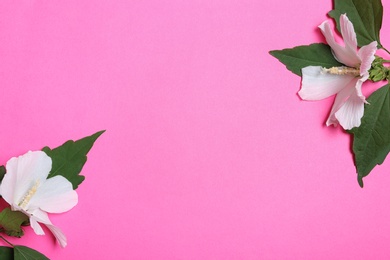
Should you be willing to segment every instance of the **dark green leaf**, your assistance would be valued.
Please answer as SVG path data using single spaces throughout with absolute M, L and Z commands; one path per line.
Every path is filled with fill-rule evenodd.
M 334 57 L 329 46 L 321 43 L 317 43 L 306 46 L 298 46 L 294 48 L 288 49 L 270 51 L 270 54 L 276 58 L 281 62 L 286 65 L 287 69 L 300 76 L 302 76 L 301 69 L 308 66 L 321 66 L 327 68 L 343 65 L 337 61 Z
M 17 237 L 22 237 L 24 233 L 21 227 L 21 225 L 25 225 L 29 222 L 29 218 L 26 215 L 19 211 L 13 211 L 9 208 L 5 208 L 0 214 L 0 221 L 1 231 L 4 231 L 7 235 Z
M 0 184 L 5 175 L 6 171 L 5 167 L 4 166 L 0 166 Z
M 42 150 L 52 159 L 52 168 L 50 173 L 48 177 L 49 178 L 59 175 L 63 176 L 71 182 L 73 186 L 73 189 L 77 189 L 78 185 L 82 183 L 85 177 L 79 174 L 81 171 L 87 159 L 87 154 L 90 150 L 96 140 L 104 131 L 100 131 L 92 135 L 76 141 L 69 140 L 62 145 L 52 150 L 48 147 L 44 147 Z
M 378 41 L 378 47 L 382 48 L 380 41 L 379 33 L 382 25 L 383 8 L 382 5 L 381 0 L 334 0 L 334 10 L 330 11 L 329 14 L 334 19 L 337 24 L 337 27 L 340 32 L 340 24 L 339 19 L 341 14 L 346 14 L 354 26 L 355 31 L 357 36 L 358 45 L 361 47 L 370 43 L 374 41 Z
M 14 253 L 13 248 L 10 247 L 0 246 L 0 259 L 3 260 L 13 260 L 14 258 Z
M 14 246 L 14 260 L 49 260 L 49 258 L 35 250 L 25 246 Z
M 353 145 L 353 150 L 355 157 L 355 163 L 358 175 L 358 179 L 360 186 L 363 186 L 363 177 L 367 176 L 376 165 L 382 164 L 387 155 L 390 151 L 390 84 L 387 84 L 373 93 L 367 100 L 370 103 L 365 105 L 365 110 L 364 115 L 361 121 L 361 125 L 357 128 L 353 128 L 350 132 L 352 133 L 354 138 Z

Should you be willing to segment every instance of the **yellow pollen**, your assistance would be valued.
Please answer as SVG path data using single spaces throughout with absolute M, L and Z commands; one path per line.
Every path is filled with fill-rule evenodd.
M 36 192 L 40 183 L 39 184 L 39 180 L 37 180 L 30 190 L 29 190 L 18 205 L 19 206 L 22 208 L 25 208 L 31 199 L 32 197 Z
M 343 67 L 333 67 L 328 69 L 324 68 L 323 71 L 330 74 L 337 75 L 346 75 L 359 76 L 360 74 L 360 70 L 356 68 L 347 67 L 341 66 Z

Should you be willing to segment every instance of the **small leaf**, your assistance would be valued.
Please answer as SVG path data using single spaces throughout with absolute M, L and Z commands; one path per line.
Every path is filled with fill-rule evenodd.
M 0 246 L 0 259 L 3 260 L 14 260 L 14 253 L 13 248 L 10 247 Z
M 48 147 L 44 147 L 42 150 L 52 159 L 52 168 L 50 173 L 48 177 L 49 178 L 59 175 L 63 176 L 71 182 L 73 186 L 73 189 L 77 189 L 78 185 L 82 183 L 85 177 L 79 174 L 81 171 L 87 159 L 87 154 L 90 150 L 96 140 L 104 131 L 100 131 L 92 135 L 76 141 L 69 140 L 62 145 L 52 150 Z
M 49 260 L 49 258 L 35 250 L 25 246 L 14 246 L 14 260 Z
M 0 221 L 1 231 L 4 231 L 7 235 L 16 237 L 20 237 L 24 235 L 24 233 L 21 227 L 21 225 L 25 225 L 29 222 L 29 218 L 26 215 L 19 211 L 13 211 L 9 208 L 5 208 L 0 214 Z
M 299 76 L 302 76 L 301 69 L 308 66 L 321 66 L 327 68 L 338 66 L 343 66 L 334 57 L 329 46 L 325 44 L 320 43 L 316 43 L 306 46 L 298 46 L 294 48 L 288 49 L 270 51 L 270 54 L 276 58 L 281 62 L 286 65 L 287 69 L 291 71 Z
M 4 177 L 6 172 L 6 168 L 4 166 L 0 166 L 0 184 L 1 182 Z
M 390 84 L 387 84 L 373 93 L 367 100 L 369 104 L 365 104 L 365 111 L 360 126 L 349 131 L 352 133 L 354 138 L 353 143 L 353 150 L 355 157 L 355 164 L 357 169 L 359 185 L 363 188 L 363 177 L 367 176 L 376 165 L 382 164 L 390 150 Z
M 361 47 L 370 43 L 374 41 L 378 41 L 378 47 L 382 48 L 380 41 L 379 33 L 382 25 L 383 9 L 382 5 L 381 0 L 334 0 L 334 10 L 330 11 L 328 15 L 334 19 L 337 25 L 338 30 L 340 31 L 340 23 L 339 19 L 342 14 L 346 14 L 353 25 L 356 33 L 358 44 Z

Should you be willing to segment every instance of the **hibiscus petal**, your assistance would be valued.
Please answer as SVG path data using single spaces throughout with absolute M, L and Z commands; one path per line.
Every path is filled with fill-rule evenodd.
M 5 174 L 0 186 L 0 193 L 4 200 L 11 205 L 14 204 L 14 196 L 17 177 L 16 175 L 17 169 L 17 158 L 11 158 L 7 163 L 7 174 Z
M 7 162 L 6 167 L 7 172 L 6 175 L 15 176 L 9 179 L 10 184 L 3 184 L 6 185 L 10 185 L 10 187 L 4 189 L 7 196 L 10 192 L 9 189 L 14 189 L 13 193 L 12 204 L 18 204 L 23 198 L 30 189 L 38 182 L 43 182 L 47 177 L 51 169 L 52 162 L 50 157 L 47 156 L 44 152 L 40 151 L 30 151 L 25 154 L 16 158 L 12 158 Z
M 359 49 L 358 54 L 361 60 L 360 72 L 361 76 L 368 74 L 368 71 L 371 67 L 371 65 L 375 58 L 375 54 L 377 50 L 377 42 L 375 41 L 373 42 L 372 42 L 368 45 L 366 45 Z
M 361 119 L 364 113 L 364 103 L 361 99 L 356 93 L 357 92 L 353 92 L 346 102 L 344 104 L 335 114 L 335 116 L 339 122 L 342 127 L 347 130 L 360 126 L 361 122 Z
M 335 94 L 342 90 L 343 88 L 351 83 L 351 81 L 354 81 L 355 77 L 350 75 L 338 75 L 332 74 L 325 72 L 323 68 L 319 66 L 309 66 L 302 69 L 302 85 L 301 89 L 298 93 L 300 97 L 304 100 L 320 100 L 326 98 Z
M 66 247 L 67 243 L 67 239 L 63 232 L 57 227 L 53 225 L 46 225 L 56 238 L 62 248 Z
M 29 203 L 28 208 L 34 209 L 39 208 L 47 212 L 52 213 L 60 213 L 65 212 L 69 210 L 75 206 L 78 202 L 78 197 L 77 193 L 73 189 L 72 185 L 67 179 L 62 176 L 56 176 L 46 180 L 39 188 Z
M 335 115 L 335 114 L 344 104 L 353 92 L 358 80 L 360 80 L 358 78 L 354 78 L 350 83 L 346 85 L 344 89 L 343 89 L 338 93 L 336 97 L 329 116 L 327 120 L 326 125 L 328 126 L 332 125 L 337 126 L 339 122 Z
M 32 215 L 30 218 L 30 222 L 32 218 L 32 220 L 37 223 L 35 224 L 38 226 L 42 229 L 39 224 L 40 223 L 45 224 L 53 234 L 61 246 L 61 247 L 65 247 L 67 245 L 67 241 L 66 237 L 62 231 L 57 227 L 52 224 L 46 212 L 40 210 L 36 210 Z M 38 234 L 35 229 L 33 230 Z
M 346 50 L 346 48 L 341 46 L 336 42 L 332 31 L 328 21 L 324 21 L 319 27 L 321 30 L 327 42 L 331 48 L 333 52 L 334 57 L 340 62 L 350 67 L 358 67 L 360 62 L 360 60 L 357 54 L 357 50 L 355 50 L 355 53 L 351 53 L 351 52 Z
M 356 67 L 359 65 L 360 61 L 357 55 L 357 40 L 353 25 L 345 14 L 344 14 L 340 16 L 340 26 L 341 32 L 345 45 L 345 50 L 347 54 L 348 52 L 348 56 L 352 57 L 356 57 L 358 63 L 354 66 L 352 67 Z
M 34 231 L 37 235 L 43 235 L 45 234 L 42 228 L 38 222 L 34 217 L 30 217 L 30 224 Z
M 355 86 L 356 93 L 359 98 L 365 103 L 367 103 L 364 95 L 363 94 L 361 89 L 362 87 L 363 82 L 367 80 L 369 76 L 368 74 L 360 78 L 357 82 Z

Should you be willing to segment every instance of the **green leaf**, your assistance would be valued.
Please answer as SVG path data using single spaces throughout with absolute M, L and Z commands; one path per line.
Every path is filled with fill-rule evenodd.
M 363 177 L 367 176 L 376 165 L 382 164 L 390 150 L 390 84 L 387 84 L 373 93 L 367 100 L 369 104 L 365 104 L 365 111 L 360 126 L 349 131 L 353 134 L 354 139 L 353 144 L 353 150 L 355 157 L 355 164 L 357 169 L 359 186 L 363 187 Z
M 49 260 L 49 258 L 35 250 L 25 246 L 14 246 L 14 260 Z
M 69 140 L 62 145 L 52 150 L 48 147 L 44 147 L 42 150 L 52 159 L 52 168 L 50 173 L 48 177 L 49 178 L 59 175 L 63 176 L 71 182 L 73 186 L 73 189 L 77 189 L 78 185 L 82 183 L 85 177 L 79 174 L 87 160 L 87 153 L 89 152 L 97 138 L 105 131 L 101 131 L 92 135 L 76 141 Z
M 302 76 L 301 69 L 308 66 L 321 66 L 327 68 L 338 66 L 343 66 L 334 57 L 329 46 L 325 44 L 320 43 L 316 43 L 306 46 L 298 46 L 294 48 L 289 49 L 277 50 L 270 51 L 270 54 L 276 58 L 281 62 L 286 65 L 287 69 L 300 76 Z
M 24 233 L 21 227 L 21 225 L 25 225 L 29 222 L 29 218 L 26 215 L 19 211 L 13 211 L 9 208 L 5 208 L 0 214 L 0 221 L 1 231 L 4 231 L 7 235 L 16 237 L 20 237 L 24 235 Z
M 14 260 L 14 253 L 13 248 L 10 247 L 0 246 L 0 259 L 3 260 Z
M 0 184 L 1 182 L 2 181 L 4 177 L 6 172 L 6 168 L 4 166 L 0 166 Z
M 382 48 L 380 41 L 379 33 L 382 25 L 383 9 L 382 5 L 381 0 L 334 0 L 334 10 L 330 11 L 329 14 L 336 21 L 338 30 L 340 31 L 340 23 L 339 19 L 342 14 L 346 14 L 353 25 L 357 36 L 358 46 L 362 47 L 374 41 L 378 41 L 378 47 Z

